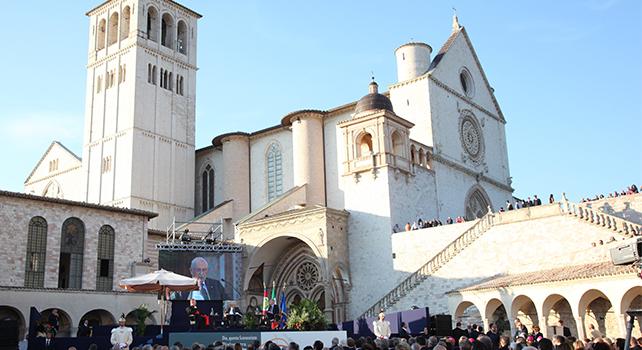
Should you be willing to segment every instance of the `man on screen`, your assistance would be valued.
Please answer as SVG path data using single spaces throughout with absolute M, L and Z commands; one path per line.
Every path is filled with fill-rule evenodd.
M 195 257 L 191 263 L 190 272 L 192 277 L 196 279 L 200 288 L 201 289 L 189 292 L 181 292 L 173 299 L 213 300 L 222 300 L 226 299 L 225 291 L 223 286 L 218 280 L 207 278 L 208 274 L 208 262 L 202 257 Z

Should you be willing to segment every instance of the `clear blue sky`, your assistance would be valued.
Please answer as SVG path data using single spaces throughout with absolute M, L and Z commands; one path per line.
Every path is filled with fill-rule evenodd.
M 436 52 L 450 34 L 452 6 L 456 6 L 461 24 L 466 27 L 505 116 L 510 164 L 516 196 L 567 192 L 572 199 L 621 189 L 634 182 L 642 185 L 642 0 L 530 1 L 337 1 L 295 2 L 282 0 L 262 1 L 221 1 L 185 0 L 181 3 L 204 15 L 199 24 L 197 107 L 197 147 L 207 146 L 216 134 L 239 130 L 256 130 L 277 124 L 285 113 L 304 108 L 328 109 L 360 98 L 364 93 L 372 70 L 382 88 L 396 81 L 394 48 L 412 39 L 429 43 Z M 0 172 L 0 189 L 22 191 L 24 180 L 52 140 L 58 140 L 81 155 L 88 25 L 84 12 L 103 1 L 38 1 L 6 1 L 0 28 L 3 48 L 0 63 L 3 68 L 0 89 L 0 159 L 4 171 Z

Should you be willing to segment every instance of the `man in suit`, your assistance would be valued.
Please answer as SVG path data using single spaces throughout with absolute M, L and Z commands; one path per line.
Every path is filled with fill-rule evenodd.
M 460 327 L 462 326 L 461 322 L 457 322 L 456 325 L 457 326 L 453 329 L 451 334 L 455 340 L 459 341 L 460 337 L 464 336 L 468 337 L 468 332 Z
M 565 326 L 563 320 L 560 319 L 558 322 L 560 327 L 561 327 L 562 331 L 562 335 L 565 337 L 569 337 L 571 336 L 571 332 L 569 328 Z
M 47 332 L 46 335 L 46 337 L 44 341 L 44 349 L 48 349 L 47 350 L 51 349 L 55 349 L 55 344 L 54 340 L 53 335 L 51 332 Z
M 188 292 L 180 292 L 175 295 L 173 299 L 187 300 L 185 299 L 206 300 L 223 300 L 227 299 L 224 288 L 218 280 L 207 278 L 208 274 L 208 261 L 202 257 L 197 257 L 192 260 L 190 270 L 191 276 L 196 279 L 200 288 L 199 290 Z
M 267 315 L 269 320 L 273 320 L 278 319 L 280 311 L 278 305 L 277 307 L 276 303 L 274 299 L 272 299 L 268 302 L 270 303 L 267 311 Z
M 224 313 L 224 316 L 228 322 L 230 326 L 239 326 L 241 322 L 242 314 L 240 309 L 234 301 L 231 301 L 226 309 Z

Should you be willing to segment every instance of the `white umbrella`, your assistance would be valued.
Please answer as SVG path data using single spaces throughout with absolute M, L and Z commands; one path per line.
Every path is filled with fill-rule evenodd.
M 167 291 L 187 291 L 198 290 L 197 280 L 194 278 L 184 276 L 168 271 L 161 269 L 161 270 L 143 275 L 121 280 L 119 284 L 120 287 L 128 291 L 145 292 L 155 291 L 160 293 L 163 304 L 161 307 L 161 334 L 162 336 L 164 320 L 163 313 L 165 305 L 165 299 Z

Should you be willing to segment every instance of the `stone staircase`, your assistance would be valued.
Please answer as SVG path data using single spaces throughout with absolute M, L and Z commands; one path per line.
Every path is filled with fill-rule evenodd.
M 642 225 L 608 214 L 600 210 L 591 208 L 581 204 L 574 203 L 569 201 L 563 195 L 563 199 L 560 203 L 560 207 L 562 212 L 595 225 L 605 228 L 614 232 L 619 233 L 627 237 L 642 235 Z
M 431 259 L 416 271 L 407 277 L 394 288 L 363 313 L 360 318 L 375 316 L 382 309 L 388 309 L 409 293 L 424 281 L 447 263 L 485 233 L 494 225 L 496 215 L 489 211 L 485 216 L 479 219 L 475 224 L 465 231 L 457 238 Z

